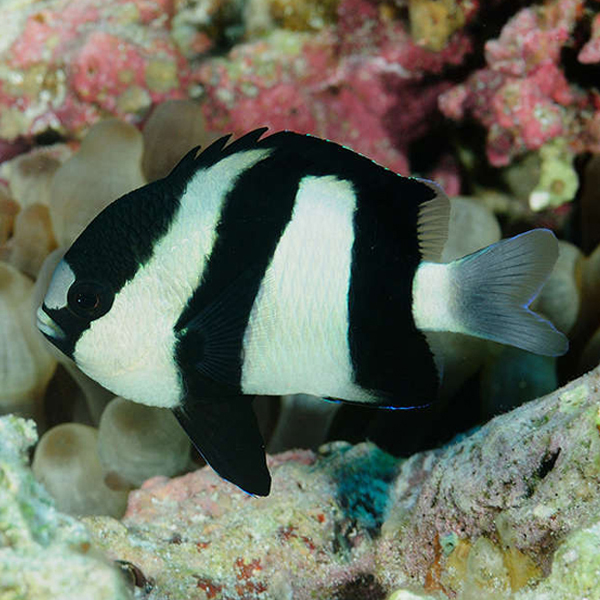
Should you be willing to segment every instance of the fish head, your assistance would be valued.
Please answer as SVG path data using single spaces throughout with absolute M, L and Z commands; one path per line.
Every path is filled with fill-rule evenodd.
M 169 199 L 161 186 L 150 184 L 114 201 L 93 220 L 73 243 L 55 269 L 42 304 L 37 313 L 37 326 L 47 339 L 68 357 L 88 376 L 117 395 L 149 405 L 171 407 L 177 403 L 181 391 L 177 366 L 172 358 L 175 335 L 172 324 L 177 318 L 172 315 L 186 299 L 177 289 L 170 293 L 173 277 L 169 269 L 161 265 L 149 264 L 156 242 L 168 227 L 168 220 L 161 211 L 161 204 L 168 206 Z
M 48 340 L 69 358 L 73 359 L 77 342 L 85 331 L 89 330 L 92 323 L 106 314 L 110 309 L 113 303 L 115 294 L 109 283 L 92 276 L 78 278 L 66 257 L 60 261 L 55 270 L 42 304 L 37 310 L 37 327 Z

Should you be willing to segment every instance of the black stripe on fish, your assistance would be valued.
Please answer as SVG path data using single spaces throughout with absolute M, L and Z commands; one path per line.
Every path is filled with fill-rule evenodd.
M 263 128 L 255 130 L 225 146 L 231 136 L 225 136 L 214 142 L 198 155 L 200 146 L 190 150 L 181 160 L 167 177 L 125 194 L 105 208 L 88 226 L 81 242 L 75 241 L 65 257 L 78 279 L 92 278 L 98 281 L 110 281 L 115 294 L 134 277 L 139 268 L 148 262 L 158 241 L 166 234 L 179 208 L 180 201 L 185 192 L 188 183 L 198 170 L 209 167 L 225 157 L 235 153 L 256 147 L 257 140 L 267 129 Z M 105 252 L 98 252 L 97 248 L 104 248 Z
M 114 293 L 120 291 L 127 282 L 133 279 L 139 268 L 151 259 L 156 242 L 167 233 L 179 206 L 179 201 L 185 189 L 186 180 L 181 178 L 159 180 L 123 196 L 116 200 L 104 209 L 88 226 L 82 236 L 75 241 L 64 257 L 79 280 L 91 279 L 95 281 L 110 282 Z
M 355 181 L 358 198 L 358 206 L 355 216 L 355 236 L 349 297 L 349 339 L 356 383 L 383 396 L 382 403 L 397 406 L 414 406 L 431 402 L 436 398 L 439 382 L 432 354 L 424 336 L 415 326 L 412 311 L 412 281 L 421 259 L 416 228 L 419 206 L 434 197 L 435 191 L 417 180 L 401 177 L 382 169 L 376 187 L 370 181 L 367 187 L 359 180 Z
M 436 398 L 439 380 L 431 351 L 423 333 L 416 328 L 412 312 L 412 285 L 415 272 L 421 260 L 417 227 L 420 205 L 435 198 L 435 190 L 419 180 L 400 176 L 369 159 L 342 146 L 309 136 L 279 132 L 259 142 L 302 157 L 310 163 L 303 175 L 332 175 L 352 182 L 357 198 L 357 208 L 354 221 L 354 239 L 349 297 L 349 343 L 356 384 L 381 396 L 381 404 L 400 407 L 424 404 Z
M 417 222 L 420 205 L 434 197 L 435 191 L 418 180 L 403 177 L 344 147 L 316 138 L 283 131 L 256 142 L 262 131 L 250 134 L 223 149 L 223 139 L 215 146 L 221 154 L 257 148 L 274 148 L 274 153 L 241 175 L 226 200 L 214 248 L 201 284 L 178 321 L 176 330 L 182 333 L 177 348 L 177 361 L 183 373 L 194 374 L 195 395 L 211 392 L 223 394 L 222 383 L 228 381 L 232 393 L 239 393 L 242 367 L 242 343 L 254 300 L 281 236 L 292 214 L 299 183 L 304 177 L 332 175 L 351 182 L 357 194 L 357 209 L 354 222 L 355 236 L 348 303 L 349 309 L 348 337 L 356 384 L 381 396 L 381 404 L 393 406 L 412 406 L 431 401 L 437 392 L 438 378 L 431 352 L 424 336 L 416 327 L 412 315 L 412 281 L 421 258 L 418 245 Z M 206 353 L 202 365 L 202 349 L 216 348 L 218 338 L 221 366 Z
M 187 304 L 175 327 L 179 340 L 176 347 L 176 359 L 184 378 L 189 395 L 200 400 L 208 395 L 224 393 L 223 383 L 233 393 L 240 393 L 243 340 L 255 298 L 283 231 L 291 218 L 299 182 L 307 167 L 298 160 L 290 161 L 288 154 L 274 153 L 241 174 L 225 200 L 216 234 L 216 240 L 200 284 Z M 218 350 L 218 356 L 209 352 Z

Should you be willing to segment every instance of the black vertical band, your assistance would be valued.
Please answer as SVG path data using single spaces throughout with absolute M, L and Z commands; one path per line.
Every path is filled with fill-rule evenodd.
M 198 397 L 224 393 L 223 385 L 197 371 L 198 350 L 207 343 L 206 337 L 195 328 L 186 329 L 187 325 L 220 297 L 228 293 L 228 286 L 239 285 L 235 292 L 236 314 L 230 317 L 234 331 L 227 377 L 231 393 L 240 393 L 243 340 L 254 301 L 282 234 L 291 218 L 300 181 L 305 177 L 333 175 L 352 184 L 357 197 L 357 208 L 354 221 L 355 238 L 352 251 L 352 263 L 348 302 L 349 314 L 348 339 L 356 384 L 381 396 L 381 404 L 392 406 L 414 406 L 431 402 L 437 394 L 438 379 L 433 357 L 424 336 L 416 327 L 412 313 L 412 282 L 421 258 L 418 246 L 417 225 L 419 205 L 433 198 L 433 190 L 419 181 L 399 176 L 364 157 L 336 144 L 308 136 L 282 132 L 253 143 L 253 148 L 273 148 L 273 153 L 240 175 L 226 199 L 217 231 L 217 238 L 201 283 L 177 323 L 176 330 L 182 333 L 176 349 L 176 357 L 189 392 Z M 243 138 L 222 151 L 227 154 L 237 151 L 235 144 L 245 143 Z
M 415 326 L 412 311 L 412 283 L 421 258 L 418 246 L 417 223 L 419 204 L 433 198 L 433 191 L 419 181 L 401 177 L 382 169 L 379 177 L 368 187 L 359 182 L 357 187 L 358 205 L 354 220 L 355 232 L 349 300 L 349 343 L 355 373 L 356 383 L 381 395 L 383 404 L 394 406 L 416 406 L 432 402 L 436 397 L 439 383 L 433 357 L 423 334 Z
M 229 303 L 229 345 L 227 349 L 228 371 L 227 377 L 231 393 L 240 393 L 243 341 L 254 301 L 265 273 L 287 224 L 291 219 L 299 182 L 306 166 L 290 160 L 288 156 L 274 153 L 239 176 L 234 187 L 227 196 L 216 232 L 216 240 L 201 283 L 189 301 L 176 326 L 176 331 L 183 331 L 196 316 L 207 310 L 213 310 L 211 306 L 218 298 L 235 294 L 235 303 Z M 204 339 L 204 333 L 195 327 L 182 334 L 176 348 L 176 359 L 183 374 L 188 391 L 200 398 L 209 394 L 224 391 L 220 384 L 198 372 L 198 350 Z

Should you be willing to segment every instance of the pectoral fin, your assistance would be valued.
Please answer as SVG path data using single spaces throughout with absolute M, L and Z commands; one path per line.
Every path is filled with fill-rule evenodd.
M 271 479 L 266 463 L 264 444 L 252 405 L 252 401 L 245 396 L 215 398 L 208 402 L 195 402 L 191 399 L 186 400 L 182 406 L 173 410 L 175 415 L 195 446 L 207 462 L 220 476 L 236 485 L 249 494 L 260 496 L 269 495 Z

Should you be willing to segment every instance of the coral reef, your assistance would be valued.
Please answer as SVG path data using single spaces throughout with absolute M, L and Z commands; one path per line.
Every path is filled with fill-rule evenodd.
M 34 309 L 33 292 L 33 283 L 24 275 L 7 263 L 0 262 L 0 414 L 12 412 L 27 416 L 40 416 L 40 406 L 46 387 L 56 368 L 56 362 L 46 350 L 44 342 L 40 337 L 32 318 Z
M 437 53 L 422 47 L 412 40 L 405 24 L 394 16 L 393 11 L 379 10 L 374 4 L 364 0 L 343 0 L 338 3 L 335 23 L 314 33 L 289 29 L 274 29 L 258 41 L 238 45 L 226 56 L 204 62 L 195 73 L 205 92 L 203 109 L 209 128 L 219 130 L 229 130 L 239 133 L 261 126 L 316 134 L 347 145 L 402 173 L 409 171 L 406 155 L 409 144 L 427 132 L 433 121 L 428 116 L 436 113 L 436 99 L 448 86 L 447 82 L 435 76 L 447 65 L 458 64 L 471 47 L 465 35 L 454 36 L 442 51 Z
M 102 551 L 129 574 L 138 598 L 273 598 L 292 597 L 434 598 L 446 597 L 533 600 L 584 596 L 594 590 L 598 556 L 597 530 L 600 519 L 600 499 L 595 491 L 599 480 L 598 393 L 600 374 L 598 370 L 548 396 L 495 419 L 476 432 L 445 447 L 404 460 L 394 459 L 371 444 L 352 446 L 340 443 L 324 446 L 318 454 L 308 451 L 289 452 L 269 458 L 274 475 L 273 495 L 265 499 L 250 498 L 207 468 L 175 479 L 153 478 L 130 495 L 128 510 L 122 522 L 106 517 L 86 517 L 82 524 L 57 512 L 26 466 L 25 449 L 36 441 L 33 424 L 10 416 L 0 419 L 2 472 L 11 485 L 2 487 L 2 546 L 0 550 L 0 590 L 14 592 L 29 584 L 28 598 L 66 597 L 74 587 L 91 598 L 130 598 L 125 582 L 97 551 Z M 43 576 L 44 590 L 35 587 Z
M 474 433 L 443 448 L 398 461 L 369 444 L 324 446 L 317 454 L 308 451 L 284 453 L 270 458 L 274 479 L 272 495 L 265 499 L 250 498 L 205 468 L 177 479 L 153 478 L 130 495 L 128 511 L 121 523 L 103 516 L 84 519 L 96 542 L 111 558 L 134 564 L 150 584 L 149 598 L 251 598 L 336 598 L 340 597 L 385 598 L 435 597 L 526 599 L 584 597 L 597 566 L 597 544 L 594 534 L 600 520 L 600 498 L 596 492 L 599 479 L 598 391 L 600 371 L 596 371 L 558 391 L 497 418 Z
M 437 76 L 446 65 L 459 64 L 470 48 L 469 40 L 458 26 L 466 20 L 467 3 L 445 8 L 453 23 L 445 33 L 417 33 L 440 51 L 436 52 L 412 40 L 408 25 L 396 16 L 393 6 L 377 7 L 367 0 L 347 0 L 323 3 L 256 1 L 244 7 L 238 2 L 103 2 L 87 0 L 74 9 L 67 0 L 48 0 L 41 9 L 33 3 L 2 8 L 0 18 L 12 24 L 0 53 L 5 68 L 0 78 L 0 139 L 13 140 L 52 130 L 70 138 L 81 138 L 86 128 L 102 117 L 116 116 L 140 123 L 154 105 L 170 98 L 184 98 L 198 85 L 204 100 L 203 110 L 209 129 L 239 133 L 260 126 L 314 133 L 344 143 L 403 173 L 409 172 L 406 155 L 408 145 L 429 129 L 428 115 L 435 113 L 438 94 L 450 85 Z M 215 46 L 215 41 L 235 27 L 244 31 L 248 42 L 237 46 L 226 56 L 196 61 Z M 413 13 L 412 27 L 421 32 L 426 19 Z
M 131 488 L 138 487 L 146 480 L 157 475 L 172 476 L 186 471 L 190 462 L 190 442 L 170 410 L 142 405 L 120 398 L 114 398 L 107 406 L 102 414 L 98 430 L 98 456 L 108 477 L 117 478 L 122 482 L 126 482 Z
M 127 499 L 127 491 L 110 484 L 111 480 L 105 472 L 98 455 L 98 432 L 95 428 L 78 423 L 64 423 L 49 430 L 42 436 L 36 447 L 32 463 L 32 471 L 38 481 L 43 484 L 55 501 L 57 509 L 63 512 L 77 516 L 99 514 L 107 514 L 118 517 L 123 515 Z
M 3 24 L 3 35 L 0 47 L 0 60 L 3 66 L 0 76 L 0 138 L 11 142 L 21 136 L 29 137 L 50 129 L 69 136 L 78 136 L 102 116 L 115 116 L 140 120 L 153 104 L 167 99 L 185 97 L 188 80 L 187 63 L 170 37 L 168 27 L 174 4 L 171 0 L 141 1 L 116 1 L 86 0 L 74 3 L 67 0 L 47 0 L 42 3 L 29 1 L 5 3 L 0 8 L 0 20 Z
M 140 124 L 157 102 L 200 94 L 209 129 L 239 133 L 261 125 L 312 133 L 344 143 L 401 172 L 409 172 L 407 149 L 440 123 L 438 104 L 443 114 L 462 123 L 472 117 L 487 129 L 487 155 L 491 165 L 504 166 L 526 152 L 552 153 L 552 142 L 558 138 L 567 150 L 564 162 L 565 175 L 542 182 L 531 203 L 537 209 L 573 198 L 572 157 L 586 151 L 597 151 L 600 144 L 598 96 L 591 69 L 598 63 L 599 18 L 596 9 L 580 0 L 554 0 L 539 6 L 525 6 L 510 16 L 495 40 L 480 36 L 488 18 L 507 18 L 493 2 L 484 10 L 477 2 L 412 0 L 408 3 L 341 0 L 318 2 L 295 0 L 254 0 L 250 2 L 211 0 L 133 2 L 86 0 L 75 8 L 66 0 L 46 0 L 41 7 L 34 2 L 10 3 L 0 9 L 0 18 L 9 25 L 0 50 L 4 67 L 0 76 L 0 135 L 8 153 L 19 152 L 18 139 L 53 130 L 70 138 L 82 136 L 86 128 L 102 117 L 117 116 Z M 468 55 L 484 41 L 486 67 L 473 70 Z M 464 82 L 454 85 L 464 71 L 452 71 L 458 66 L 470 73 Z
M 33 471 L 54 499 L 34 480 L 26 454 L 37 438 L 31 421 L 0 417 L 0 598 L 132 598 L 156 600 L 184 598 L 425 600 L 458 599 L 574 600 L 597 595 L 599 506 L 598 369 L 552 393 L 557 386 L 600 364 L 600 78 L 600 3 L 580 0 L 511 3 L 458 0 L 20 0 L 0 5 L 0 411 L 35 417 L 41 437 L 34 454 Z M 172 419 L 116 398 L 86 377 L 40 338 L 31 317 L 59 257 L 93 216 L 116 197 L 168 173 L 184 153 L 225 133 L 239 134 L 260 126 L 315 134 L 343 143 L 396 171 L 424 173 L 442 184 L 452 199 L 450 235 L 442 257 L 448 261 L 533 226 L 551 227 L 561 239 L 559 262 L 534 307 L 570 336 L 571 351 L 558 361 L 455 335 L 436 339 L 448 352 L 445 404 L 409 413 L 358 410 L 305 397 L 265 398 L 256 403 L 274 477 L 272 496 L 258 500 L 222 481 L 208 468 L 174 477 L 193 468 L 188 443 Z M 538 398 L 441 447 L 453 435 L 534 398 Z M 373 444 L 322 443 L 328 439 L 372 440 L 408 459 L 394 458 Z M 56 511 L 60 511 L 89 516 L 78 520 Z
M 564 51 L 574 44 L 575 28 L 587 17 L 583 0 L 555 0 L 541 5 L 523 8 L 515 14 L 503 28 L 498 39 L 488 41 L 485 46 L 486 67 L 476 71 L 465 81 L 440 96 L 440 109 L 450 118 L 461 121 L 470 116 L 482 123 L 487 132 L 487 156 L 490 163 L 496 166 L 506 166 L 516 157 L 528 151 L 539 150 L 557 138 L 563 138 L 571 153 L 597 152 L 600 147 L 600 115 L 598 103 L 598 90 L 592 86 L 584 87 L 569 80 L 563 63 Z M 585 63 L 593 62 L 595 37 L 580 52 L 576 60 Z
M 443 572 L 454 552 L 467 558 L 467 551 L 483 535 L 505 552 L 520 552 L 532 560 L 539 570 L 538 576 L 549 573 L 552 552 L 566 534 L 597 519 L 600 499 L 595 491 L 599 474 L 597 462 L 598 432 L 597 391 L 599 373 L 595 372 L 550 395 L 523 406 L 508 414 L 495 419 L 464 440 L 429 455 L 417 455 L 405 463 L 392 500 L 394 507 L 384 528 L 382 545 L 392 544 L 401 537 L 399 561 L 410 575 L 421 578 L 427 572 L 426 584 L 431 588 L 447 588 Z M 426 481 L 416 492 L 406 481 Z M 449 549 L 445 540 L 453 540 Z
M 134 127 L 116 119 L 108 119 L 98 123 L 90 129 L 77 152 L 61 164 L 52 180 L 50 188 L 49 209 L 53 228 L 59 246 L 67 248 L 98 213 L 116 198 L 146 183 L 141 168 L 143 149 L 143 141 L 141 133 Z

